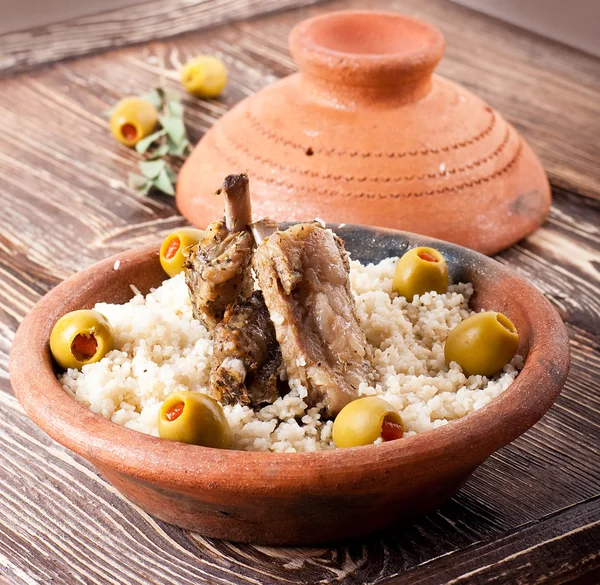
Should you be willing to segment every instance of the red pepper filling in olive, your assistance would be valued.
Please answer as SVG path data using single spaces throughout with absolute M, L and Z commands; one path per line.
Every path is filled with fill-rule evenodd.
M 125 123 L 121 128 L 121 132 L 124 138 L 129 141 L 137 139 L 137 129 L 133 124 L 129 123 Z
M 81 362 L 91 359 L 96 353 L 98 346 L 97 341 L 93 334 L 86 335 L 84 334 L 78 334 L 73 340 L 71 346 L 71 352 L 76 359 Z
M 179 248 L 181 243 L 178 237 L 174 237 L 169 243 L 164 255 L 166 259 L 172 259 L 176 254 Z
M 422 251 L 417 254 L 419 258 L 420 258 L 425 261 L 432 262 L 438 262 L 438 259 L 431 254 L 425 251 Z
M 184 409 L 184 403 L 180 402 L 171 407 L 165 414 L 168 421 L 173 421 L 177 419 L 182 413 Z
M 390 441 L 402 438 L 404 433 L 403 429 L 401 424 L 392 419 L 393 418 L 388 415 L 387 414 L 383 421 L 382 425 L 381 436 L 384 441 Z

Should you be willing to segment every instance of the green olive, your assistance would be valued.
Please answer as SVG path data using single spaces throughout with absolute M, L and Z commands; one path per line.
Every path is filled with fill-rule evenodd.
M 402 420 L 395 408 L 383 399 L 376 397 L 364 397 L 353 401 L 346 405 L 339 413 L 335 419 L 333 426 L 333 439 L 336 446 L 343 448 L 360 446 L 374 443 L 378 438 L 382 438 L 386 441 L 398 439 L 403 436 L 403 425 Z
M 445 346 L 445 360 L 448 365 L 452 362 L 458 363 L 466 375 L 481 375 L 490 377 L 502 371 L 503 367 L 513 359 L 519 347 L 519 336 L 513 323 L 503 314 L 491 311 L 472 315 L 457 325 L 448 335 Z
M 181 81 L 187 91 L 198 97 L 205 98 L 214 98 L 221 94 L 227 83 L 227 70 L 224 63 L 219 59 L 213 56 L 203 55 L 194 58 L 188 61 L 184 66 L 181 73 Z
M 194 246 L 204 238 L 204 231 L 192 228 L 182 228 L 172 232 L 166 237 L 161 246 L 160 253 L 160 261 L 163 268 L 168 275 L 172 277 L 179 273 L 183 270 L 183 266 L 189 252 L 190 248 Z
M 154 106 L 144 99 L 135 97 L 131 97 L 121 100 L 113 109 L 110 118 L 110 126 L 111 132 L 114 138 L 123 144 L 132 147 L 140 140 L 150 135 L 155 129 L 158 119 L 158 112 Z
M 52 330 L 50 337 L 50 347 L 52 355 L 59 365 L 65 369 L 73 368 L 78 369 L 87 364 L 98 362 L 110 351 L 114 348 L 115 336 L 113 329 L 105 316 L 95 310 L 77 310 L 66 314 L 57 321 Z
M 411 301 L 415 295 L 421 295 L 427 292 L 434 291 L 440 293 L 446 293 L 448 289 L 448 270 L 444 257 L 435 249 L 428 247 L 418 247 L 409 250 L 400 258 L 397 264 L 393 281 L 393 291 Z
M 232 436 L 230 427 L 220 404 L 206 394 L 188 391 L 172 393 L 164 402 L 159 412 L 158 419 L 158 430 L 160 438 L 209 447 L 222 448 L 230 448 Z

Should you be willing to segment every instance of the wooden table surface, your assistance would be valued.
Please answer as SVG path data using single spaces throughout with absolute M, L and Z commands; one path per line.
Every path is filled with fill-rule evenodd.
M 46 62 L 107 47 L 103 31 L 118 45 L 126 42 L 109 15 L 25 34 L 22 47 L 14 35 L 0 37 L 5 74 L 0 86 L 0 583 L 193 584 L 286 583 L 519 584 L 600 583 L 600 150 L 600 61 L 581 53 L 442 0 L 334 1 L 262 16 L 259 1 L 223 0 L 213 3 L 164 1 L 160 18 L 138 18 L 137 46 L 42 66 Z M 417 522 L 360 541 L 319 548 L 281 549 L 219 542 L 157 521 L 130 504 L 85 462 L 50 439 L 28 419 L 12 394 L 7 371 L 8 353 L 16 328 L 33 305 L 62 279 L 110 254 L 157 239 L 183 222 L 169 197 L 132 194 L 125 184 L 126 173 L 134 168 L 136 155 L 111 140 L 103 112 L 122 96 L 142 92 L 162 82 L 179 92 L 176 69 L 189 57 L 200 52 L 216 53 L 226 61 L 232 79 L 222 99 L 206 102 L 185 98 L 188 128 L 197 140 L 221 114 L 245 97 L 296 69 L 285 44 L 290 27 L 307 16 L 345 6 L 392 9 L 423 17 L 442 28 L 449 47 L 438 72 L 466 85 L 501 111 L 530 142 L 545 164 L 553 187 L 554 201 L 548 222 L 533 235 L 497 257 L 533 282 L 559 310 L 569 330 L 573 365 L 564 391 L 548 414 L 525 435 L 487 459 L 455 498 Z M 178 33 L 217 21 L 223 25 L 158 42 L 146 42 L 152 36 Z M 30 72 L 13 73 L 29 65 L 39 66 Z M 263 2 L 263 9 L 273 10 L 277 2 Z M 184 12 L 166 10 L 176 3 Z M 231 21 L 253 15 L 252 20 Z

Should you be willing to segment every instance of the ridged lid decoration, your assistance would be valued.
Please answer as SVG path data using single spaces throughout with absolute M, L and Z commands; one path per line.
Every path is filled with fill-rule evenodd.
M 549 211 L 550 191 L 546 175 L 531 148 L 502 116 L 465 88 L 433 73 L 444 52 L 444 39 L 439 30 L 429 24 L 394 13 L 354 11 L 329 13 L 300 23 L 290 33 L 290 50 L 301 71 L 281 80 L 241 102 L 214 125 L 197 146 L 180 173 L 177 194 L 178 207 L 191 222 L 203 227 L 221 213 L 222 203 L 209 195 L 227 173 L 246 171 L 251 177 L 255 218 L 265 214 L 281 221 L 319 217 L 329 221 L 399 228 L 452 241 L 489 254 L 509 246 L 538 227 Z

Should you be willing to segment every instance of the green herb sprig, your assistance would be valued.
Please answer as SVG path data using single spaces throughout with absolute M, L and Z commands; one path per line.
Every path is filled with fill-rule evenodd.
M 146 195 L 151 189 L 156 189 L 168 195 L 174 196 L 177 173 L 172 166 L 179 159 L 183 160 L 189 155 L 191 147 L 184 124 L 184 109 L 178 97 L 168 93 L 164 89 L 159 87 L 139 97 L 151 103 L 159 112 L 158 118 L 160 127 L 157 131 L 138 142 L 135 147 L 136 151 L 144 156 L 144 160 L 139 162 L 140 173 L 129 173 L 129 187 Z

